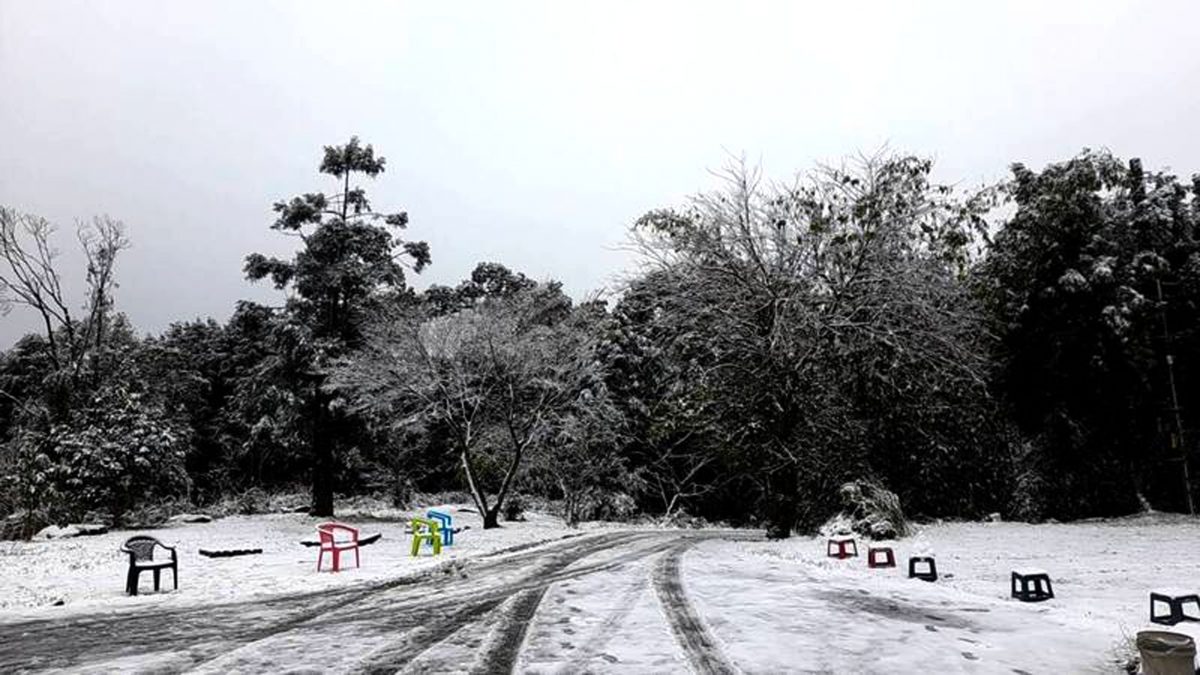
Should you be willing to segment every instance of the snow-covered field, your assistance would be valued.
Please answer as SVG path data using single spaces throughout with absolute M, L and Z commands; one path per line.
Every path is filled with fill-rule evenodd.
M 408 670 L 458 671 L 499 647 L 519 672 L 683 672 L 706 657 L 747 673 L 808 672 L 1066 673 L 1117 672 L 1130 655 L 1132 636 L 1144 629 L 1183 631 L 1200 640 L 1200 624 L 1153 626 L 1147 622 L 1150 589 L 1187 587 L 1200 593 L 1200 518 L 1153 515 L 1073 524 L 955 523 L 922 526 L 916 536 L 894 543 L 898 568 L 868 569 L 861 540 L 859 558 L 827 559 L 823 539 L 804 537 L 778 542 L 756 541 L 754 532 L 616 532 L 606 525 L 591 526 L 611 533 L 479 562 L 478 574 L 441 576 L 441 592 L 455 594 L 452 607 L 426 606 L 415 587 L 398 587 L 317 621 L 282 628 L 238 648 L 238 663 L 300 663 L 333 618 L 347 626 L 332 637 L 360 643 L 356 656 L 371 657 L 371 640 L 414 660 Z M 311 536 L 314 519 L 298 514 L 225 518 L 214 523 L 158 529 L 152 534 L 181 547 L 181 590 L 130 598 L 123 595 L 125 559 L 115 551 L 130 532 L 50 542 L 6 544 L 0 553 L 0 625 L 23 619 L 132 608 L 193 606 L 280 594 L 340 589 L 414 574 L 440 564 L 573 534 L 556 518 L 532 513 L 527 521 L 484 532 L 477 515 L 449 506 L 458 523 L 471 526 L 441 558 L 409 558 L 403 522 L 342 519 L 383 535 L 383 541 L 363 549 L 363 569 L 319 574 L 314 570 L 316 551 L 296 543 Z M 1021 603 L 1009 597 L 1009 572 L 1033 566 L 1051 574 L 1057 598 L 1039 603 Z M 909 555 L 934 555 L 941 575 L 936 584 L 907 579 L 905 563 Z M 200 558 L 198 548 L 263 547 L 264 555 L 224 559 Z M 131 645 L 123 651 L 78 656 L 97 659 L 102 671 L 124 652 L 142 668 L 150 657 Z M 199 644 L 191 656 L 162 652 L 186 665 L 212 658 Z M 409 650 L 429 639 L 437 649 Z
M 922 527 L 918 536 L 895 543 L 898 568 L 869 570 L 864 557 L 838 560 L 825 557 L 823 540 L 799 538 L 781 542 L 705 542 L 685 556 L 683 576 L 689 594 L 731 660 L 751 672 L 1007 672 L 1048 673 L 1115 672 L 1138 630 L 1165 630 L 1188 633 L 1200 642 L 1200 624 L 1184 623 L 1171 628 L 1149 624 L 1149 590 L 1186 587 L 1200 593 L 1200 519 L 1146 515 L 1142 517 L 1072 524 L 961 523 Z M 1051 574 L 1056 598 L 1038 603 L 1022 603 L 1008 597 L 1012 569 L 1038 567 Z M 934 584 L 907 579 L 906 558 L 924 554 L 935 555 L 941 578 Z
M 355 570 L 352 557 L 343 557 L 343 571 L 316 573 L 317 548 L 300 546 L 300 540 L 315 539 L 314 525 L 325 520 L 296 513 L 226 517 L 210 523 L 179 525 L 142 531 L 120 531 L 94 536 L 34 542 L 0 542 L 0 622 L 53 617 L 84 611 L 180 606 L 244 600 L 262 596 L 327 590 L 387 580 L 420 572 L 458 560 L 534 542 L 555 539 L 574 533 L 559 518 L 530 512 L 525 522 L 503 523 L 503 528 L 483 531 L 481 518 L 463 505 L 430 505 L 408 513 L 391 510 L 364 515 L 340 514 L 337 520 L 359 527 L 363 536 L 382 532 L 382 540 L 361 549 L 361 568 Z M 162 572 L 163 592 L 154 593 L 150 573 L 142 573 L 139 597 L 129 597 L 123 594 L 128 557 L 118 551 L 127 537 L 145 533 L 177 548 L 180 578 L 179 591 L 171 591 L 171 573 Z M 410 557 L 410 538 L 406 533 L 406 516 L 423 515 L 426 508 L 439 508 L 453 515 L 455 528 L 467 526 L 437 558 L 425 547 L 418 558 Z M 201 557 L 198 550 L 263 548 L 263 554 L 226 558 Z

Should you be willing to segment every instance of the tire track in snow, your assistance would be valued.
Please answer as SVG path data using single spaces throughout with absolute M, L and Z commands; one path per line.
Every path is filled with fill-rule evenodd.
M 490 627 L 506 601 L 518 596 L 526 599 L 519 614 L 535 615 L 542 592 L 552 584 L 618 568 L 657 554 L 679 543 L 678 537 L 661 532 L 616 532 L 551 543 L 543 547 L 467 562 L 462 576 L 432 572 L 364 587 L 289 595 L 181 609 L 100 613 L 29 622 L 0 624 L 0 672 L 103 667 L 129 656 L 175 653 L 180 657 L 159 670 L 173 672 L 195 668 L 211 671 L 244 655 L 247 663 L 276 664 L 296 662 L 318 646 L 306 637 L 322 638 L 331 624 L 356 631 L 365 644 L 376 643 L 381 649 L 356 656 L 338 669 L 394 672 L 467 627 Z M 510 644 L 489 658 L 502 668 L 516 663 L 525 635 L 505 632 L 506 639 L 489 645 Z M 706 536 L 736 539 L 740 534 L 711 532 Z M 585 559 L 599 553 L 613 553 L 595 561 Z
M 686 540 L 670 550 L 660 560 L 653 571 L 653 584 L 661 606 L 677 642 L 694 670 L 703 675 L 725 675 L 739 672 L 733 664 L 726 658 L 716 640 L 692 606 L 683 587 L 680 569 L 682 556 L 695 542 Z
M 614 543 L 639 544 L 652 535 L 636 534 L 599 537 L 555 553 L 549 561 L 528 571 L 521 580 L 483 589 L 471 588 L 439 595 L 426 594 L 440 606 L 429 608 L 414 608 L 394 627 L 401 635 L 400 639 L 387 647 L 373 653 L 367 663 L 354 670 L 361 673 L 395 672 L 453 635 L 457 631 L 478 620 L 511 598 L 517 597 L 511 612 L 501 617 L 501 625 L 482 658 L 479 672 L 510 672 L 515 664 L 529 623 L 548 587 L 552 584 L 620 566 L 658 552 L 664 545 L 653 542 L 650 546 L 635 548 L 608 560 L 571 569 L 567 568 L 589 556 L 608 549 Z M 444 606 L 455 606 L 455 610 L 445 611 Z
M 589 637 L 565 668 L 559 671 L 565 673 L 586 672 L 587 662 L 602 652 L 622 624 L 632 612 L 636 603 L 647 586 L 647 579 L 639 573 L 632 583 L 618 600 L 616 609 L 610 613 L 601 624 Z
M 514 596 L 513 605 L 505 614 L 493 637 L 491 643 L 471 670 L 472 675 L 485 675 L 489 673 L 513 672 L 530 623 L 548 589 L 548 585 L 524 591 Z
M 172 652 L 186 655 L 192 661 L 187 667 L 200 667 L 235 650 L 317 625 L 332 617 L 348 618 L 370 614 L 382 624 L 410 626 L 403 615 L 424 613 L 427 598 L 440 592 L 454 594 L 463 583 L 434 569 L 392 580 L 360 586 L 168 609 L 159 608 L 73 615 L 59 619 L 41 619 L 25 622 L 0 623 L 0 672 L 19 672 L 80 667 L 137 654 Z M 481 576 L 521 572 L 546 556 L 583 555 L 625 541 L 638 541 L 638 534 L 608 533 L 597 536 L 561 540 L 501 557 L 501 551 L 465 564 Z M 478 584 L 469 584 L 462 595 L 478 590 Z

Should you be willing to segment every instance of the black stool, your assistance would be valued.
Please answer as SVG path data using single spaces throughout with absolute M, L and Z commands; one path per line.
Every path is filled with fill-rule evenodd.
M 1182 621 L 1200 621 L 1200 594 L 1170 591 L 1168 592 L 1150 592 L 1150 622 L 1168 625 L 1174 625 Z M 1156 615 L 1155 611 L 1156 603 L 1165 603 L 1168 607 L 1169 613 L 1165 615 Z M 1188 604 L 1194 604 L 1198 610 L 1196 615 L 1185 614 L 1184 606 Z
M 930 582 L 935 582 L 938 578 L 935 562 L 933 557 L 923 556 L 910 557 L 908 563 L 908 578 L 915 578 Z M 928 569 L 918 571 L 917 566 L 922 563 L 926 565 Z
M 1024 602 L 1035 602 L 1055 598 L 1049 574 L 1040 570 L 1017 570 L 1012 572 L 1011 581 L 1011 589 L 1012 597 Z

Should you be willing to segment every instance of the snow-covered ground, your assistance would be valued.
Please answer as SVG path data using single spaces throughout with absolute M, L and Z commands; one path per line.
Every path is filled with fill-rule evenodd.
M 806 537 L 768 543 L 756 532 L 623 531 L 597 524 L 608 532 L 478 561 L 454 575 L 436 575 L 427 587 L 402 585 L 365 595 L 351 607 L 326 609 L 297 623 L 293 605 L 205 610 L 199 616 L 235 622 L 226 636 L 237 640 L 226 653 L 209 649 L 217 631 L 188 640 L 187 631 L 168 627 L 175 645 L 148 650 L 135 641 L 101 648 L 99 637 L 84 645 L 73 622 L 55 623 L 59 641 L 77 651 L 63 661 L 84 671 L 199 668 L 206 673 L 278 670 L 307 662 L 331 642 L 353 646 L 340 673 L 380 664 L 417 672 L 467 672 L 480 663 L 523 672 L 685 672 L 705 665 L 750 673 L 803 672 L 1055 673 L 1118 672 L 1139 629 L 1170 630 L 1200 638 L 1200 623 L 1165 627 L 1148 625 L 1148 594 L 1151 589 L 1187 587 L 1200 592 L 1200 518 L 1153 516 L 1071 524 L 957 523 L 923 526 L 915 537 L 892 543 L 899 565 L 892 569 L 868 569 L 862 540 L 859 558 L 827 559 L 823 539 Z M 229 518 L 213 523 L 155 530 L 154 535 L 181 546 L 181 591 L 127 598 L 122 593 L 125 559 L 115 552 L 128 532 L 60 541 L 6 545 L 0 558 L 0 627 L 22 618 L 46 618 L 87 610 L 187 606 L 349 587 L 413 574 L 436 565 L 572 534 L 558 519 L 532 513 L 527 521 L 484 533 L 477 516 L 449 506 L 459 523 L 471 526 L 441 558 L 409 558 L 403 522 L 360 522 L 365 533 L 383 532 L 383 541 L 363 549 L 363 568 L 335 574 L 314 572 L 315 552 L 296 543 L 310 536 L 315 519 L 296 514 Z M 1042 603 L 1021 603 L 1008 597 L 1012 569 L 1042 567 L 1052 576 L 1056 598 Z M 906 578 L 905 561 L 913 555 L 935 555 L 941 579 L 933 584 Z M 210 560 L 197 555 L 197 548 L 266 548 L 262 556 Z M 188 627 L 197 618 L 171 612 L 163 618 Z M 11 648 L 8 656 L 22 663 L 30 644 Z M 237 626 L 262 624 L 262 636 L 246 635 Z M 40 650 L 40 664 L 55 663 L 56 652 Z M 27 639 L 14 622 L 7 640 Z M 436 589 L 440 602 L 427 603 L 428 589 Z M 66 606 L 44 607 L 60 597 Z
M 314 525 L 325 520 L 294 513 L 227 517 L 210 523 L 178 525 L 142 531 L 118 531 L 96 536 L 33 542 L 0 542 L 0 622 L 54 617 L 78 612 L 179 606 L 245 600 L 262 596 L 338 589 L 406 576 L 459 560 L 529 543 L 555 539 L 577 532 L 566 528 L 560 518 L 534 513 L 527 514 L 525 522 L 502 523 L 503 528 L 485 531 L 480 517 L 463 505 L 429 505 L 409 513 L 391 510 L 355 515 L 343 512 L 336 520 L 359 527 L 363 536 L 382 532 L 382 540 L 361 549 L 361 568 L 355 570 L 352 558 L 343 557 L 342 572 L 316 572 L 317 548 L 300 546 L 300 540 L 315 539 Z M 128 597 L 123 593 L 128 558 L 118 550 L 129 536 L 145 533 L 178 548 L 180 581 L 178 591 L 171 591 L 171 573 L 162 572 L 163 592 L 153 593 L 151 574 L 142 573 L 139 597 Z M 419 557 L 411 557 L 405 516 L 423 515 L 426 508 L 439 508 L 452 514 L 455 528 L 468 527 L 436 558 L 426 546 Z M 201 557 L 198 550 L 263 548 L 262 554 L 225 558 Z
M 898 568 L 869 570 L 864 557 L 841 560 L 826 558 L 823 539 L 799 538 L 781 542 L 704 542 L 685 555 L 683 576 L 688 593 L 731 661 L 749 672 L 1006 672 L 1049 673 L 1113 672 L 1139 630 L 1165 630 L 1188 633 L 1200 642 L 1200 624 L 1184 623 L 1171 628 L 1148 624 L 1150 589 L 1186 587 L 1200 593 L 1200 519 L 1148 516 L 1100 522 L 1036 525 L 1011 523 L 949 524 L 923 527 L 917 536 L 894 544 Z M 1033 567 L 1049 572 L 1057 598 L 1038 603 L 1022 603 L 1010 598 L 1010 571 Z M 941 577 L 935 584 L 906 578 L 908 556 L 934 554 Z

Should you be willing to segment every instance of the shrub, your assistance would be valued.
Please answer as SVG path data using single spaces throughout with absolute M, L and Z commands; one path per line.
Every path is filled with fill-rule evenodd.
M 903 513 L 898 496 L 877 482 L 870 480 L 856 480 L 844 484 L 839 491 L 845 508 L 844 513 L 834 517 L 834 522 L 840 517 L 848 518 L 851 531 L 877 539 L 898 538 L 911 535 L 911 528 Z
M 505 520 L 512 522 L 525 521 L 524 514 L 527 505 L 527 500 L 521 493 L 512 493 L 507 499 L 504 504 L 503 509 Z
M 265 491 L 259 488 L 250 488 L 235 496 L 233 500 L 233 508 L 235 512 L 241 515 L 256 515 L 266 512 L 268 508 L 267 504 L 268 496 Z
M 563 514 L 570 525 L 585 521 L 604 521 L 627 522 L 636 518 L 639 513 L 635 499 L 627 493 L 622 492 L 597 490 L 587 492 L 575 503 L 564 503 L 564 511 L 573 507 L 573 512 Z
M 184 465 L 187 432 L 171 421 L 161 408 L 120 387 L 114 387 L 98 393 L 86 408 L 72 415 L 68 422 L 52 425 L 46 431 L 24 429 L 16 443 L 16 455 L 6 479 L 17 487 L 23 507 L 31 512 L 45 508 L 54 522 L 63 523 L 78 519 L 91 510 L 108 516 L 119 527 L 131 509 L 144 502 L 187 494 L 190 484 Z
M 1019 448 L 1016 460 L 1017 470 L 1014 481 L 1010 517 L 1015 520 L 1026 522 L 1039 522 L 1043 520 L 1047 511 L 1047 497 L 1049 489 L 1043 470 L 1042 456 L 1035 444 L 1027 442 Z

